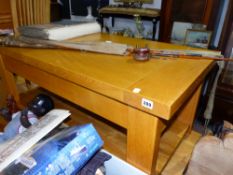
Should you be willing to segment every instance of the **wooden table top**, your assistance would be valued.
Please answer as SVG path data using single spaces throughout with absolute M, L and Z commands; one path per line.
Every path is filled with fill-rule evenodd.
M 135 61 L 131 56 L 123 56 L 99 54 L 95 53 L 66 50 L 15 48 L 0 48 L 0 52 L 7 56 L 11 57 L 15 59 L 60 77 L 91 90 L 131 106 L 168 120 L 179 108 L 198 86 L 212 66 L 213 61 L 207 60 L 194 60 L 182 59 L 172 60 L 152 59 L 146 62 Z M 136 43 L 143 46 L 147 43 L 150 48 L 165 49 L 190 49 L 190 47 L 179 46 L 151 41 L 145 40 L 141 40 L 113 35 L 99 34 L 92 35 L 81 37 L 71 41 L 113 41 L 121 43 L 126 43 L 130 45 L 135 45 Z M 153 109 L 147 109 L 141 105 L 142 99 L 143 98 L 153 101 Z M 139 88 L 141 91 L 137 93 L 132 92 L 135 88 Z

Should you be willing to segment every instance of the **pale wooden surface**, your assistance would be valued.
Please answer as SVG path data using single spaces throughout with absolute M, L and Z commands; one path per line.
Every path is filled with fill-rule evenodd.
M 11 10 L 13 25 L 14 30 L 16 35 L 18 35 L 18 27 L 21 26 L 25 25 L 42 24 L 46 24 L 50 22 L 50 0 L 10 0 Z
M 196 91 L 191 97 L 189 101 L 186 104 L 183 109 L 179 114 L 179 118 L 178 119 L 180 122 L 189 126 L 189 132 L 191 132 L 191 130 L 195 116 L 196 116 L 196 108 L 193 107 L 196 106 L 197 106 L 199 101 L 199 98 L 201 94 L 202 88 L 202 84 L 201 84 Z
M 21 102 L 11 73 L 14 72 L 34 82 L 52 92 L 81 106 L 126 129 L 127 134 L 126 141 L 126 155 L 122 155 L 127 161 L 149 174 L 155 174 L 155 170 L 160 141 L 165 137 L 167 132 L 172 132 L 172 126 L 176 124 L 175 118 L 182 120 L 182 111 L 186 111 L 191 114 L 186 117 L 191 119 L 184 121 L 184 128 L 189 128 L 191 126 L 197 103 L 200 92 L 201 83 L 205 76 L 212 66 L 212 61 L 206 60 L 160 60 L 154 59 L 147 62 L 138 62 L 133 60 L 132 56 L 121 56 L 97 54 L 84 52 L 59 50 L 44 50 L 28 49 L 6 48 L 0 48 L 5 67 L 5 77 L 11 93 L 15 96 L 17 102 Z M 142 40 L 133 39 L 107 35 L 96 34 L 85 37 L 81 37 L 78 41 L 86 40 L 90 41 L 107 40 L 126 43 L 132 45 L 136 43 L 143 46 L 146 42 L 150 47 L 160 49 L 164 48 L 171 49 L 189 49 L 188 47 L 184 47 Z M 141 102 L 142 98 L 146 98 L 154 102 L 154 107 L 151 111 L 141 106 Z M 174 145 L 167 153 L 173 154 L 178 144 Z M 182 139 L 184 134 L 179 134 L 179 129 L 178 132 L 177 143 Z M 140 88 L 141 92 L 136 94 L 131 91 L 135 88 Z M 171 155 L 167 155 L 163 164 L 165 166 Z M 172 125 L 167 130 L 166 125 Z M 180 132 L 185 133 L 185 129 Z M 163 169 L 162 165 L 159 169 Z M 171 119 L 171 121 L 164 121 Z
M 17 82 L 21 82 L 18 87 L 22 93 L 23 101 L 24 105 L 25 104 L 30 101 L 36 94 L 41 93 L 45 93 L 52 97 L 55 103 L 55 108 L 62 108 L 70 110 L 72 115 L 70 119 L 66 121 L 66 124 L 71 125 L 71 126 L 89 123 L 93 123 L 94 126 L 97 130 L 101 137 L 104 141 L 104 148 L 115 155 L 125 160 L 126 150 L 126 131 L 122 128 L 117 127 L 113 124 L 103 120 L 94 114 L 84 110 L 81 108 L 58 97 L 39 88 L 34 90 L 30 92 L 27 92 L 28 90 L 22 80 Z M 166 132 L 163 136 L 159 148 L 159 153 L 157 163 L 156 171 L 163 175 L 182 175 L 186 167 L 190 157 L 192 151 L 195 144 L 201 135 L 193 130 L 191 134 L 184 138 L 180 144 L 179 139 L 184 137 L 187 129 L 189 129 L 178 121 L 176 125 L 173 125 L 169 132 Z M 173 147 L 177 147 L 172 157 L 169 157 L 173 151 Z M 169 162 L 166 161 L 169 159 Z M 36 87 L 36 85 L 33 86 Z
M 6 105 L 6 99 L 8 94 L 8 90 L 7 89 L 5 80 L 4 75 L 4 69 L 5 69 L 2 61 L 1 54 L 0 56 L 0 108 L 1 108 Z
M 82 85 L 88 88 L 93 89 L 97 92 L 115 99 L 165 119 L 170 119 L 173 115 L 180 107 L 197 86 L 203 79 L 203 75 L 211 68 L 212 61 L 208 60 L 165 60 L 167 61 L 154 59 L 145 63 L 133 61 L 132 56 L 124 56 L 124 57 L 91 53 L 72 51 L 68 51 L 46 50 L 46 52 L 41 52 L 40 50 L 4 48 L 3 50 L 4 54 L 11 56 L 12 55 L 17 56 L 14 58 L 32 66 L 35 65 L 42 70 L 48 70 L 55 75 L 59 71 L 61 77 L 68 80 Z M 136 44 L 137 40 L 128 38 L 123 38 L 118 36 L 102 35 L 97 34 L 85 37 L 81 37 L 78 41 L 83 40 L 93 41 L 102 40 L 111 40 L 132 45 Z M 166 48 L 175 49 L 188 49 L 191 47 L 186 47 L 178 46 L 155 42 L 150 42 L 146 40 L 140 41 L 140 45 L 148 44 L 148 47 L 162 49 Z M 153 101 L 155 107 L 151 110 L 141 107 L 141 100 L 143 97 Z M 137 95 L 131 91 L 135 88 L 140 88 L 141 92 Z
M 122 159 L 125 159 L 126 151 L 126 131 L 122 128 L 117 127 L 113 124 L 109 124 L 106 120 L 104 121 L 99 117 L 90 112 L 86 111 L 79 107 L 47 92 L 40 88 L 37 88 L 37 84 L 32 84 L 31 88 L 36 90 L 29 91 L 25 84 L 24 79 L 17 77 L 17 87 L 22 94 L 24 106 L 38 93 L 46 93 L 54 99 L 56 108 L 62 108 L 70 110 L 72 114 L 70 119 L 66 121 L 66 124 L 73 126 L 73 125 L 77 125 L 89 123 L 93 123 L 93 124 L 101 136 L 104 141 L 104 148 L 116 155 Z M 195 144 L 201 135 L 193 130 L 187 137 L 186 136 L 180 144 L 179 142 L 180 138 L 184 137 L 185 132 L 188 128 L 184 125 L 178 121 L 179 123 L 173 126 L 171 130 L 164 135 L 160 142 L 159 152 L 156 171 L 163 175 L 183 175 L 183 172 L 186 167 L 190 157 L 192 151 Z M 3 129 L 7 123 L 3 118 L 0 118 L 0 131 L 3 131 Z M 171 148 L 178 147 L 172 157 L 168 157 L 174 150 Z M 166 161 L 169 159 L 169 162 Z
M 176 150 L 169 162 L 161 174 L 164 175 L 183 175 L 183 173 L 188 163 L 191 156 L 192 151 L 195 145 L 200 138 L 201 137 L 200 133 L 198 133 L 194 131 L 192 131 L 188 137 L 184 139 Z
M 8 28 L 12 28 L 12 23 L 11 10 L 9 0 L 0 0 L 0 29 Z

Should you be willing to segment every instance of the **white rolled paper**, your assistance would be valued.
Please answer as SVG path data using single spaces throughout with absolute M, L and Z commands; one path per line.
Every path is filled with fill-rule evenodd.
M 99 33 L 101 30 L 101 29 L 100 25 L 96 22 L 93 22 L 89 23 L 85 23 L 74 25 L 67 26 L 63 28 L 52 29 L 51 31 L 48 31 L 49 35 L 48 39 L 55 40 L 63 40 L 76 37 L 82 36 L 95 33 Z
M 102 30 L 101 29 L 100 25 L 96 22 L 87 22 L 89 23 L 84 23 L 68 25 L 52 24 L 39 25 L 25 26 L 19 28 L 20 34 L 23 36 L 31 37 L 36 38 L 54 40 L 58 40 L 56 41 L 64 40 L 85 35 L 96 33 L 98 33 Z

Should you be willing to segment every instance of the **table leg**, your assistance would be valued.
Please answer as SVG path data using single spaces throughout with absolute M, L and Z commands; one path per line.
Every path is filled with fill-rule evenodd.
M 15 78 L 12 72 L 9 71 L 5 68 L 4 61 L 3 57 L 0 54 L 0 62 L 2 69 L 4 75 L 3 76 L 5 83 L 6 81 L 6 86 L 10 95 L 13 95 L 14 98 L 18 105 L 19 103 L 20 105 L 20 99 L 19 94 L 17 89 L 16 84 Z
M 100 14 L 99 17 L 99 19 L 98 19 L 101 26 L 101 31 L 103 31 L 104 25 L 104 18 L 102 14 Z
M 202 87 L 202 83 L 196 90 L 185 105 L 183 107 L 179 113 L 178 116 L 179 121 L 181 121 L 183 123 L 188 125 L 189 127 L 189 132 L 187 133 L 190 133 L 192 129 L 193 122 L 195 117 L 198 104 L 200 95 L 201 93 Z
M 157 21 L 154 17 L 152 21 L 153 23 L 153 29 L 152 36 L 152 40 L 155 40 L 156 30 L 157 25 Z
M 113 15 L 112 17 L 112 27 L 116 26 L 115 25 L 115 19 Z
M 154 175 L 156 172 L 156 163 L 159 147 L 160 138 L 162 126 L 162 122 L 156 117 L 143 112 L 136 109 L 130 108 L 129 111 L 128 115 L 127 138 L 127 161 L 138 168 L 149 174 Z

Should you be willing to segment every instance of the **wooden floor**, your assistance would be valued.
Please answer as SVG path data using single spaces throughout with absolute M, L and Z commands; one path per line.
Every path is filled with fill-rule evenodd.
M 182 175 L 185 168 L 188 162 L 190 155 L 195 144 L 200 137 L 200 134 L 194 131 L 193 130 L 189 136 L 185 136 L 185 132 L 187 128 L 183 127 L 179 124 L 174 125 L 170 132 L 167 133 L 162 137 L 160 147 L 159 158 L 157 164 L 156 171 L 163 175 Z M 116 155 L 122 159 L 124 159 L 126 152 L 126 130 L 107 121 L 98 116 L 75 105 L 50 93 L 48 94 L 54 99 L 56 108 L 62 108 L 70 110 L 72 115 L 69 120 L 65 121 L 66 124 L 71 125 L 77 125 L 87 123 L 92 123 L 97 130 L 104 141 L 104 148 L 110 152 Z M 24 105 L 30 100 L 39 92 L 49 93 L 40 88 L 35 90 L 33 90 L 28 93 L 22 93 L 22 98 Z M 169 158 L 166 155 L 170 154 L 174 146 L 178 148 L 174 154 L 173 157 Z M 27 90 L 24 86 L 20 85 L 19 87 L 22 92 L 26 92 Z M 177 141 L 179 137 L 185 137 L 180 145 Z M 5 123 L 0 119 L 0 127 L 2 127 Z M 169 159 L 169 162 L 166 161 Z

